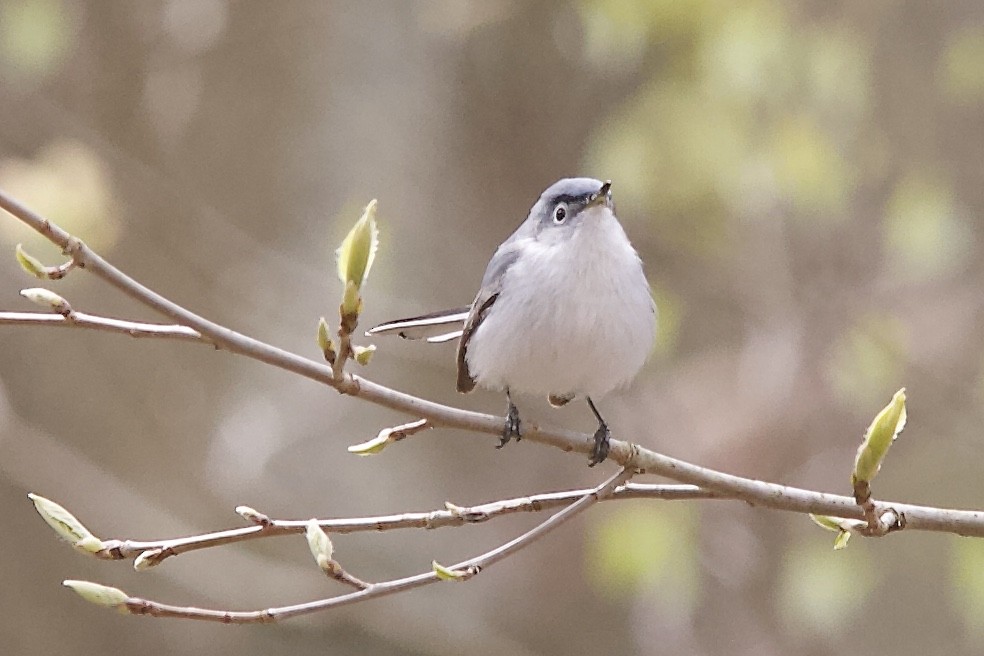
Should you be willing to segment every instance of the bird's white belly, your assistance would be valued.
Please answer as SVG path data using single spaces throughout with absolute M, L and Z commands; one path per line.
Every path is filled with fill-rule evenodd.
M 573 393 L 598 398 L 633 379 L 647 359 L 655 334 L 655 310 L 639 259 L 627 241 L 604 248 L 572 249 L 560 253 L 546 248 L 516 262 L 507 273 L 501 294 L 473 335 L 467 351 L 468 370 L 483 387 L 529 393 L 563 395 Z

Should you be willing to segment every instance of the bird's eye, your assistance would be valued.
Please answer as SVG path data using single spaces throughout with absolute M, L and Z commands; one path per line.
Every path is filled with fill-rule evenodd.
M 556 207 L 554 212 L 553 219 L 554 224 L 558 225 L 563 224 L 567 217 L 567 208 L 566 204 L 562 203 Z

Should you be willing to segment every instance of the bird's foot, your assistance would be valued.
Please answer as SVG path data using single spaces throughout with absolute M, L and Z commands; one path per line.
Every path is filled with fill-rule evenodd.
M 611 433 L 606 423 L 600 421 L 599 426 L 594 435 L 594 444 L 589 461 L 589 467 L 592 467 L 604 461 L 609 454 Z
M 504 446 L 512 439 L 519 441 L 521 438 L 521 424 L 518 409 L 510 400 L 506 417 L 506 419 L 500 439 L 500 444 L 496 447 L 501 449 Z

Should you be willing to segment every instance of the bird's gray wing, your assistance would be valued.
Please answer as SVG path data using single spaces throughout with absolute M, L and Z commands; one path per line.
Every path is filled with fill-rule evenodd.
M 467 393 L 474 389 L 476 382 L 468 368 L 467 359 L 467 351 L 471 337 L 487 315 L 501 294 L 502 281 L 507 271 L 515 262 L 519 255 L 522 244 L 517 240 L 510 239 L 499 247 L 488 264 L 480 290 L 472 304 L 457 348 L 457 391 Z

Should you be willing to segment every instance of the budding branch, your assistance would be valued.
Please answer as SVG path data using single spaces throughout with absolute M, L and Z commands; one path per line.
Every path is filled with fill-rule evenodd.
M 724 473 L 663 455 L 634 443 L 612 439 L 609 459 L 623 467 L 620 472 L 594 489 L 536 495 L 464 509 L 450 506 L 444 511 L 344 520 L 322 520 L 320 524 L 327 532 L 348 532 L 365 529 L 451 526 L 481 521 L 517 511 L 538 511 L 564 504 L 564 508 L 524 535 L 485 554 L 449 568 L 465 578 L 516 551 L 598 500 L 632 498 L 683 499 L 730 499 L 774 509 L 859 520 L 856 533 L 876 537 L 898 529 L 944 532 L 984 538 L 984 512 L 950 509 L 869 499 L 862 505 L 852 497 L 792 487 Z M 78 239 L 0 190 L 0 206 L 59 247 L 72 261 L 58 270 L 83 269 L 167 318 L 171 323 L 146 323 L 96 316 L 71 309 L 63 314 L 32 312 L 0 312 L 0 325 L 75 328 L 106 331 L 124 335 L 198 342 L 298 374 L 351 396 L 422 419 L 429 428 L 449 428 L 499 436 L 505 418 L 440 404 L 381 385 L 342 369 L 337 361 L 333 367 L 268 344 L 213 322 L 177 304 L 123 273 Z M 233 622 L 263 622 L 326 609 L 435 582 L 441 578 L 436 571 L 371 585 L 347 594 L 285 608 L 249 612 L 213 611 L 172 606 L 129 597 L 124 605 L 131 613 Z M 101 557 L 121 559 L 159 551 L 155 564 L 169 555 L 256 538 L 303 532 L 305 523 L 264 518 L 264 522 L 243 528 L 157 542 L 107 541 Z M 524 423 L 524 439 L 580 454 L 590 454 L 594 441 L 591 435 L 528 423 Z M 625 482 L 634 473 L 656 474 L 687 485 L 644 485 Z M 900 520 L 886 530 L 865 529 L 871 518 L 895 517 Z

